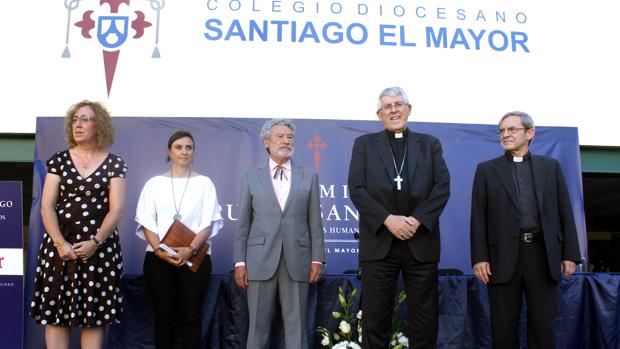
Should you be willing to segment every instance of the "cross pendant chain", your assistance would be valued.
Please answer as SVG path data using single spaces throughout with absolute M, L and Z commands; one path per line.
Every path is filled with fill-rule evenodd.
M 393 164 L 397 175 L 393 180 L 396 184 L 396 188 L 399 192 L 402 188 L 401 183 L 403 182 L 403 178 L 400 176 L 403 170 L 407 152 L 407 148 L 405 145 L 405 148 L 402 161 L 400 166 L 400 170 L 396 165 L 396 163 L 394 155 L 392 150 L 390 146 L 390 150 L 392 153 Z
M 401 191 L 401 182 L 403 181 L 402 176 L 401 178 L 399 173 L 394 179 L 394 183 L 395 181 L 397 185 L 397 190 Z

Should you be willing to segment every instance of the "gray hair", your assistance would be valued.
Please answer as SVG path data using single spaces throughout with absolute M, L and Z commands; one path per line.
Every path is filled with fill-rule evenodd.
M 262 140 L 270 138 L 271 134 L 271 129 L 273 126 L 280 125 L 286 126 L 291 129 L 291 130 L 294 136 L 296 128 L 296 127 L 291 119 L 287 119 L 277 118 L 266 121 L 262 127 L 260 134 L 260 136 Z
M 400 87 L 395 86 L 397 87 L 389 87 L 383 90 L 380 94 L 378 98 L 377 110 L 380 110 L 382 107 L 382 103 L 381 99 L 385 96 L 393 96 L 391 97 L 401 96 L 403 97 L 403 101 L 405 104 L 409 104 L 409 100 L 407 95 L 405 91 Z
M 535 125 L 533 120 L 531 116 L 528 114 L 524 112 L 520 111 L 514 111 L 504 114 L 503 116 L 498 124 L 498 127 L 501 127 L 501 123 L 507 118 L 512 116 L 516 116 L 520 118 L 523 126 L 527 129 L 531 129 L 535 128 Z

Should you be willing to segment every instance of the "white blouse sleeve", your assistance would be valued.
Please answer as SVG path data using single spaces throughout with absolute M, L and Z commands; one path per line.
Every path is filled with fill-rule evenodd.
M 202 212 L 199 227 L 196 231 L 200 231 L 210 226 L 211 226 L 211 233 L 209 236 L 209 240 L 218 234 L 220 229 L 223 227 L 223 220 L 221 214 L 221 208 L 218 202 L 216 190 L 212 181 L 207 177 L 205 177 L 205 185 L 202 206 Z
M 138 224 L 136 231 L 136 235 L 145 240 L 143 227 L 157 234 L 157 215 L 154 195 L 151 179 L 145 183 L 145 184 L 141 192 L 136 210 L 135 220 Z

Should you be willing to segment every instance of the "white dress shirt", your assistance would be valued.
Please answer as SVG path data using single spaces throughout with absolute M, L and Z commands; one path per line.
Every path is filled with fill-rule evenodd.
M 275 194 L 281 209 L 283 212 L 290 191 L 291 183 L 291 161 L 289 158 L 286 162 L 282 164 L 283 170 L 283 176 L 276 176 L 276 172 L 278 164 L 269 157 L 269 165 L 271 177 L 272 182 Z

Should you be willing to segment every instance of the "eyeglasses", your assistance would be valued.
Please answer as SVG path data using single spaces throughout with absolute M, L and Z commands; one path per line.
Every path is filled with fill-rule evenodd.
M 397 110 L 402 110 L 406 104 L 403 102 L 396 102 L 392 104 L 386 104 L 382 106 L 381 106 L 380 110 L 384 112 L 391 112 L 394 107 Z
M 79 116 L 74 116 L 72 119 L 72 124 L 77 124 L 78 122 L 85 123 L 89 122 L 95 118 L 95 116 L 91 115 L 81 115 Z
M 510 128 L 502 128 L 496 131 L 497 133 L 497 134 L 501 135 L 507 132 L 512 135 L 516 134 L 519 131 L 523 130 L 527 130 L 529 128 L 523 127 L 518 128 L 512 127 L 508 127 Z

